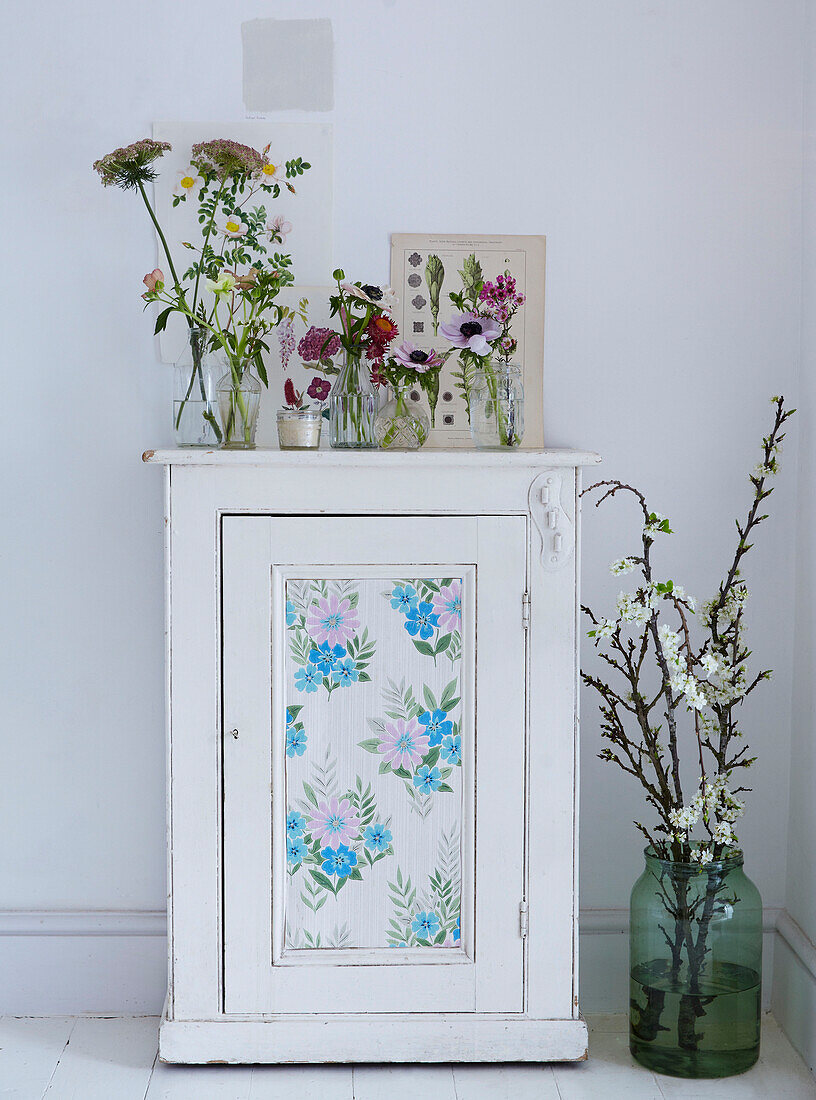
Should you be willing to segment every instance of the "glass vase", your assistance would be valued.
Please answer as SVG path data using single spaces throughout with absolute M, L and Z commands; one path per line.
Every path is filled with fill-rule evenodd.
M 406 400 L 404 385 L 397 385 L 391 398 L 376 416 L 375 431 L 380 448 L 395 450 L 414 450 L 420 448 L 428 438 L 431 421 L 421 408 L 410 409 Z
M 261 383 L 252 373 L 248 365 L 230 363 L 230 368 L 218 382 L 217 391 L 222 431 L 222 446 L 231 449 L 251 449 L 255 447 L 255 434 L 261 394 Z
M 524 394 L 521 365 L 515 363 L 487 360 L 482 371 L 478 373 L 470 393 L 470 425 L 472 440 L 478 449 L 497 449 L 519 447 L 524 433 Z
M 208 350 L 209 331 L 203 327 L 193 326 L 188 331 L 188 347 L 174 365 L 173 423 L 175 443 L 179 447 L 215 447 L 220 443 L 222 434 L 218 419 L 218 406 L 216 390 L 219 370 L 214 366 L 213 359 Z
M 378 407 L 378 399 L 371 381 L 368 365 L 364 363 L 361 356 L 346 353 L 344 363 L 331 391 L 330 399 L 330 444 L 332 448 L 344 449 L 376 449 L 375 421 Z
M 687 1078 L 723 1077 L 744 1072 L 758 1060 L 760 1039 L 762 937 L 762 906 L 759 892 L 744 872 L 741 852 L 704 865 L 661 860 L 647 847 L 644 871 L 633 887 L 630 906 L 630 1050 L 636 1061 L 658 1073 Z

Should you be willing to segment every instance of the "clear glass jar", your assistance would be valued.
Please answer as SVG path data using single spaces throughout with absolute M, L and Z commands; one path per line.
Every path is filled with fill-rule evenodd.
M 420 448 L 428 438 L 430 426 L 430 419 L 420 407 L 411 409 L 406 400 L 404 385 L 399 384 L 394 387 L 393 395 L 376 416 L 375 431 L 380 448 L 396 450 L 414 450 Z
M 483 370 L 478 372 L 470 394 L 470 426 L 472 439 L 478 449 L 514 448 L 521 444 L 524 432 L 524 394 L 521 365 L 515 363 L 487 360 Z
M 222 446 L 231 449 L 251 449 L 255 447 L 255 434 L 261 394 L 261 383 L 252 373 L 247 363 L 241 364 L 230 363 L 230 368 L 218 382 L 217 391 L 222 431 Z
M 762 946 L 762 905 L 758 890 L 744 872 L 742 853 L 736 852 L 704 866 L 661 860 L 647 847 L 644 871 L 633 887 L 630 905 L 630 1049 L 634 1059 L 657 1073 L 690 1078 L 722 1077 L 747 1071 L 758 1059 L 760 1036 Z
M 194 326 L 188 329 L 188 347 L 174 364 L 173 425 L 175 442 L 178 447 L 215 447 L 220 443 L 222 434 L 218 419 L 217 382 L 221 368 L 215 363 L 208 349 L 209 331 L 202 326 Z
M 318 410 L 279 409 L 277 413 L 277 427 L 280 450 L 296 450 L 319 449 L 322 421 L 322 413 Z
M 378 398 L 371 380 L 369 367 L 359 355 L 345 354 L 345 361 L 330 393 L 330 444 L 332 448 L 345 449 L 376 449 L 375 421 L 378 407 Z

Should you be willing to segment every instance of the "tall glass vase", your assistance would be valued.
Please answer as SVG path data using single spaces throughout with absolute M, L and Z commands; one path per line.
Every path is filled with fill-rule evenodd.
M 222 443 L 223 447 L 231 449 L 251 449 L 255 447 L 255 434 L 261 394 L 261 382 L 252 374 L 248 363 L 235 363 L 230 361 L 229 369 L 219 381 L 217 390 L 223 438 Z
M 344 363 L 331 391 L 329 408 L 330 416 L 330 444 L 332 448 L 344 449 L 376 449 L 378 445 L 375 430 L 375 423 L 378 406 L 378 399 L 370 377 L 370 369 L 360 356 L 346 352 Z
M 214 447 L 220 443 L 222 434 L 218 419 L 218 406 L 216 392 L 218 373 L 208 349 L 209 331 L 203 327 L 193 325 L 188 331 L 188 347 L 174 365 L 173 423 L 175 440 L 177 447 Z
M 644 871 L 632 889 L 630 909 L 630 1051 L 636 1060 L 655 1072 L 686 1078 L 722 1077 L 744 1072 L 756 1062 L 759 1054 L 761 998 L 762 908 L 759 892 L 744 872 L 741 852 L 703 865 L 660 860 L 647 847 Z
M 524 431 L 524 393 L 521 368 L 520 364 L 486 359 L 483 370 L 477 374 L 470 396 L 470 419 L 471 435 L 475 445 L 481 449 L 517 448 L 522 442 Z

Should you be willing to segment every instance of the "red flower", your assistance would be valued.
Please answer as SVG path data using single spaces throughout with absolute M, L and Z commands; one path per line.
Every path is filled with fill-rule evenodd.
M 284 395 L 287 407 L 294 409 L 300 409 L 303 405 L 303 397 L 302 392 L 297 392 L 291 379 L 287 378 L 284 385 Z
M 378 387 L 386 384 L 386 377 L 375 367 L 371 369 L 370 378 L 373 385 Z
M 367 331 L 373 343 L 379 344 L 384 346 L 392 341 L 398 334 L 398 328 L 388 316 L 384 315 L 378 315 L 371 318 L 367 327 Z
M 368 345 L 365 353 L 367 358 L 371 361 L 377 363 L 381 363 L 384 357 L 386 349 L 385 345 L 381 343 L 373 342 Z

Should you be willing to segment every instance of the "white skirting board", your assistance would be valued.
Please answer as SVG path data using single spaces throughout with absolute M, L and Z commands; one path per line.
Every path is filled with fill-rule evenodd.
M 797 1049 L 811 1071 L 816 1073 L 816 947 L 784 909 L 778 921 L 778 941 L 775 947 L 772 995 L 772 1008 L 777 1020 L 793 1046 Z
M 157 911 L 106 912 L 92 911 L 0 911 L 0 971 L 4 978 L 0 992 L 0 1014 L 19 1015 L 98 1014 L 160 1014 L 166 992 L 166 961 L 165 914 Z M 816 1057 L 816 950 L 783 909 L 765 909 L 764 977 L 763 990 L 764 1007 L 772 1007 L 783 1028 L 811 1067 Z M 628 1002 L 627 963 L 627 910 L 582 910 L 580 922 L 580 1005 L 583 1013 L 624 1012 Z

